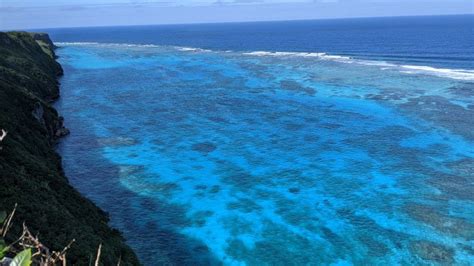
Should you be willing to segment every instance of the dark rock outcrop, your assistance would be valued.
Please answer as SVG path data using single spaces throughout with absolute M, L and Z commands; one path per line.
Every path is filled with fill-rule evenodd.
M 55 151 L 55 144 L 59 138 L 69 133 L 57 111 L 49 103 L 59 97 L 59 84 L 57 79 L 63 72 L 61 67 L 55 60 L 54 46 L 47 34 L 41 34 L 22 32 L 0 32 L 0 129 L 5 129 L 8 133 L 1 143 L 0 158 L 0 210 L 9 211 L 17 202 L 19 206 L 13 222 L 14 226 L 9 234 L 11 238 L 19 235 L 23 220 L 34 233 L 39 233 L 40 239 L 52 250 L 61 250 L 72 239 L 76 239 L 67 256 L 70 265 L 88 265 L 90 259 L 94 257 L 100 242 L 103 246 L 101 260 L 102 265 L 116 265 L 120 257 L 123 265 L 135 265 L 139 263 L 133 251 L 125 244 L 120 232 L 107 226 L 109 220 L 107 214 L 77 192 L 69 183 L 63 172 L 60 157 Z
M 43 43 L 47 45 L 48 49 L 54 53 L 54 49 L 57 48 L 49 37 L 49 35 L 45 33 L 30 33 L 30 34 L 35 41 L 39 42 L 39 44 Z

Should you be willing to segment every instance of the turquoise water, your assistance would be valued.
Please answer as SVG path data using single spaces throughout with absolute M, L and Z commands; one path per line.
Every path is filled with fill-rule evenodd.
M 409 66 L 320 54 L 219 51 L 167 46 L 82 43 L 62 43 L 58 53 L 66 74 L 61 81 L 62 97 L 57 106 L 72 132 L 59 146 L 66 173 L 74 186 L 110 213 L 112 225 L 120 229 L 145 265 L 174 264 L 277 265 L 451 264 L 470 265 L 474 259 L 474 72 Z

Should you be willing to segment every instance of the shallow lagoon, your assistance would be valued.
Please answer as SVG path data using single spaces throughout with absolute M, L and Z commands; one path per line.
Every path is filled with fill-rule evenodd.
M 57 53 L 66 72 L 62 82 L 62 99 L 56 104 L 72 132 L 59 146 L 66 173 L 74 186 L 110 213 L 112 225 L 120 229 L 146 265 L 166 264 L 295 265 L 335 264 L 468 264 L 474 260 L 474 74 L 406 69 L 402 66 L 326 55 L 224 52 L 179 47 L 64 43 Z

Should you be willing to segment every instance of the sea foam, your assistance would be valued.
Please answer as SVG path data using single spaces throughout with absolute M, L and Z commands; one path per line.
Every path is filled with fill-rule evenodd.
M 243 53 L 244 55 L 257 56 L 289 57 L 312 57 L 321 60 L 329 60 L 344 63 L 371 66 L 378 66 L 382 70 L 398 70 L 402 73 L 409 74 L 423 74 L 459 80 L 474 81 L 474 70 L 459 69 L 437 68 L 429 66 L 405 65 L 397 64 L 379 60 L 371 60 L 359 59 L 347 56 L 335 55 L 331 55 L 324 53 L 287 52 L 278 52 L 257 51 L 253 52 L 249 52 Z
M 431 66 L 413 65 L 407 65 L 391 63 L 381 60 L 370 60 L 351 57 L 350 56 L 329 54 L 322 52 L 295 52 L 273 51 L 253 51 L 249 52 L 241 52 L 241 54 L 247 56 L 270 57 L 292 57 L 313 58 L 317 60 L 332 61 L 349 64 L 355 64 L 360 65 L 380 67 L 381 70 L 397 70 L 401 73 L 407 74 L 428 75 L 459 80 L 470 81 L 474 81 L 474 70 L 441 68 L 436 68 Z M 190 52 L 197 53 L 201 52 L 232 53 L 240 53 L 233 51 L 221 51 L 192 47 L 159 45 L 149 44 L 112 43 L 84 42 L 54 42 L 58 46 L 96 46 L 105 47 L 109 46 L 118 47 L 169 48 L 184 52 Z
M 458 69 L 436 68 L 428 66 L 403 65 L 399 66 L 402 70 L 400 71 L 404 73 L 415 74 L 430 74 L 442 77 L 470 81 L 474 81 L 474 70 Z

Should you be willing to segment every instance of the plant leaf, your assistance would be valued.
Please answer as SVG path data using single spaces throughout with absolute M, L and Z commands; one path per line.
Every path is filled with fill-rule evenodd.
M 3 223 L 5 220 L 7 216 L 7 213 L 5 211 L 1 211 L 0 214 L 0 224 L 4 224 Z
M 32 262 L 31 259 L 32 254 L 31 253 L 31 249 L 26 249 L 16 255 L 12 261 L 10 265 L 11 266 L 30 266 Z
M 7 246 L 4 240 L 0 238 L 0 261 L 5 255 L 7 251 L 8 253 L 9 247 L 10 246 Z

